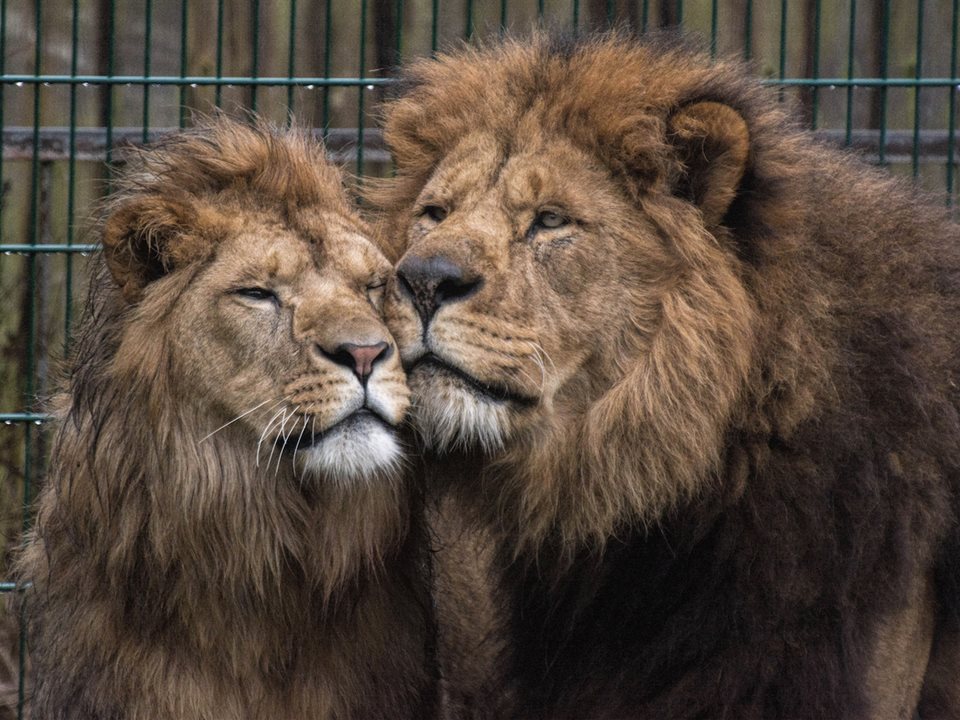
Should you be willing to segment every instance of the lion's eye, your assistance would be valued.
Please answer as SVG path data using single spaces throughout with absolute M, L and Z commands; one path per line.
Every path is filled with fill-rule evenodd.
M 555 229 L 568 224 L 569 220 L 565 217 L 554 211 L 542 211 L 537 216 L 534 222 L 534 227 L 538 228 Z
M 260 301 L 267 301 L 278 302 L 278 296 L 272 291 L 262 287 L 245 287 L 234 290 L 234 294 L 251 300 Z
M 437 223 L 442 222 L 447 217 L 448 212 L 444 207 L 437 205 L 428 205 L 423 208 L 422 214 Z
M 367 297 L 369 302 L 376 310 L 380 311 L 383 305 L 383 301 L 386 283 L 384 280 L 367 286 L 366 291 Z

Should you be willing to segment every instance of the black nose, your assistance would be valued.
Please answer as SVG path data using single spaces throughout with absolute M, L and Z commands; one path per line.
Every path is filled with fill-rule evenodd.
M 414 255 L 405 258 L 398 266 L 397 275 L 401 286 L 410 297 L 425 326 L 428 324 L 441 305 L 465 299 L 477 291 L 482 284 L 482 277 L 471 275 L 453 261 L 443 256 L 422 257 Z
M 382 341 L 371 345 L 360 345 L 352 343 L 344 343 L 338 346 L 331 352 L 321 348 L 321 352 L 332 361 L 350 368 L 364 385 L 371 374 L 376 363 L 389 357 L 389 348 L 388 343 Z

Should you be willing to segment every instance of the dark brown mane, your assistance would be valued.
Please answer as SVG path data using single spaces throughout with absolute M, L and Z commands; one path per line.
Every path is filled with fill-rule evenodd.
M 890 688 L 876 678 L 884 644 L 898 618 L 932 612 L 928 581 L 936 573 L 938 644 L 957 647 L 960 532 L 960 233 L 942 211 L 906 186 L 797 130 L 775 97 L 733 61 L 716 61 L 683 47 L 612 34 L 588 37 L 560 49 L 544 35 L 458 51 L 413 64 L 402 92 L 386 109 L 386 135 L 399 171 L 373 193 L 388 217 L 384 227 L 410 227 L 411 206 L 447 154 L 476 132 L 509 158 L 524 141 L 560 138 L 596 159 L 663 242 L 665 286 L 623 287 L 622 297 L 656 297 L 657 325 L 647 338 L 619 342 L 619 375 L 582 379 L 587 410 L 545 420 L 542 429 L 488 455 L 477 473 L 460 472 L 450 459 L 433 458 L 435 469 L 500 538 L 494 597 L 506 597 L 507 664 L 500 687 L 519 696 L 514 715 L 552 718 L 865 717 L 879 711 Z M 926 696 L 930 709 L 953 691 L 930 679 Z M 729 196 L 710 192 L 718 176 L 735 178 Z M 740 168 L 735 135 L 750 146 Z M 676 119 L 693 106 L 700 114 L 678 127 Z M 625 310 L 617 306 L 606 317 L 614 325 Z M 615 226 L 624 244 L 632 242 L 631 231 Z

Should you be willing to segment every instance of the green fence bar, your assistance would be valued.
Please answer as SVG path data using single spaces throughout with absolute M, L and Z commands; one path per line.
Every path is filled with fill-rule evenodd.
M 948 142 L 946 162 L 946 202 L 948 207 L 953 207 L 954 183 L 955 172 L 954 161 L 956 129 L 956 110 L 957 88 L 951 87 L 949 91 L 948 104 Z M 950 77 L 957 77 L 958 31 L 958 25 L 960 25 L 960 0 L 953 0 L 950 57 Z
M 781 0 L 780 9 L 779 61 L 778 69 L 779 77 L 779 82 L 782 86 L 785 81 L 786 69 L 787 27 L 787 18 L 788 4 L 787 0 Z M 749 59 L 750 47 L 749 42 L 745 42 L 745 56 Z M 785 99 L 782 89 L 778 96 L 781 102 Z
M 222 82 L 223 72 L 223 49 L 224 27 L 224 0 L 217 0 L 217 7 L 216 33 L 215 56 L 215 72 L 217 83 L 215 90 L 215 106 L 218 108 L 222 107 L 222 92 L 223 86 Z
M 357 128 L 356 151 L 356 172 L 359 179 L 363 173 L 364 149 L 365 101 L 365 86 L 360 86 L 356 89 L 358 94 L 357 107 Z M 359 43 L 360 47 L 358 75 L 362 77 L 366 74 L 366 45 L 368 0 L 361 0 L 360 30 Z
M 290 0 L 289 22 L 288 35 L 288 57 L 287 61 L 288 77 L 290 80 L 294 77 L 296 65 L 296 19 L 297 5 L 296 0 Z M 294 92 L 295 86 L 287 85 L 287 121 L 288 125 L 292 121 L 294 112 Z
M 31 254 L 48 254 L 52 253 L 59 254 L 88 254 L 99 250 L 100 245 L 92 244 L 52 244 L 0 244 L 0 252 L 7 255 L 18 254 L 28 255 Z
M 847 77 L 848 81 L 852 80 L 854 75 L 854 67 L 856 40 L 856 0 L 850 0 L 850 9 L 848 33 Z M 846 92 L 845 123 L 845 140 L 844 144 L 847 146 L 851 145 L 853 122 L 852 123 L 853 112 L 853 95 L 854 85 L 847 85 Z
M 144 33 L 144 69 L 143 73 L 145 77 L 150 77 L 151 73 L 151 60 L 152 54 L 151 50 L 152 38 L 152 0 L 145 0 L 144 19 L 145 28 Z M 146 82 L 143 84 L 142 119 L 142 141 L 147 142 L 149 125 L 150 91 L 150 84 Z M 75 89 L 75 85 L 70 88 Z
M 716 57 L 717 51 L 717 40 L 719 13 L 718 7 L 719 5 L 719 0 L 712 0 L 711 5 L 710 38 L 710 51 L 711 57 Z
M 68 185 L 67 192 L 66 244 L 70 248 L 74 243 L 74 230 L 77 158 L 76 147 L 77 112 L 77 85 L 71 85 L 69 93 Z M 65 255 L 66 270 L 65 287 L 64 338 L 64 356 L 69 353 L 72 322 L 73 294 L 73 253 L 68 251 Z M 71 22 L 71 75 L 77 75 L 78 66 L 79 34 L 79 0 L 73 0 Z
M 0 423 L 6 425 L 10 425 L 22 423 L 33 423 L 39 425 L 49 420 L 51 416 L 41 413 L 33 413 L 26 412 L 22 413 L 0 413 Z
M 332 4 L 333 0 L 326 0 L 325 10 L 324 51 L 324 82 L 329 83 L 331 72 L 332 32 Z M 322 125 L 325 137 L 329 130 L 330 120 L 330 84 L 323 84 L 323 106 Z
M 913 177 L 917 177 L 919 173 L 920 134 L 921 124 L 921 112 L 920 103 L 921 89 L 918 85 L 914 90 L 913 125 L 914 135 L 911 161 Z M 915 71 L 915 79 L 918 80 L 922 78 L 923 45 L 924 0 L 917 0 L 917 25 Z
M 105 96 L 103 121 L 106 128 L 106 161 L 109 169 L 112 158 L 113 142 L 112 135 L 114 111 L 114 83 L 96 83 L 103 86 Z M 109 77 L 114 75 L 115 49 L 115 27 L 116 11 L 115 0 L 109 0 L 107 11 L 108 15 L 107 22 L 107 54 L 106 75 Z
M 285 87 L 290 85 L 302 87 L 316 86 L 349 87 L 361 85 L 389 85 L 394 81 L 390 78 L 338 77 L 264 77 L 256 78 L 245 76 L 222 77 L 198 76 L 157 76 L 147 77 L 140 75 L 80 75 L 76 76 L 62 75 L 39 75 L 8 74 L 0 76 L 0 83 L 20 85 L 57 85 L 61 84 L 94 85 L 109 87 L 124 85 L 129 86 L 147 84 L 161 86 L 177 86 L 184 90 L 188 87 L 197 86 L 258 86 Z
M 878 162 L 881 166 L 886 163 L 885 148 L 885 137 L 887 130 L 887 99 L 890 82 L 888 78 L 889 62 L 889 44 L 891 13 L 891 0 L 884 0 L 882 7 L 880 51 L 880 73 L 881 77 L 878 82 L 879 94 L 879 127 L 881 135 L 880 149 Z
M 180 66 L 179 93 L 179 125 L 181 128 L 185 127 L 186 121 L 186 94 L 188 85 L 184 83 L 187 74 L 188 56 L 188 0 L 182 0 L 181 5 L 181 14 L 180 31 L 181 35 L 180 50 Z
M 821 0 L 814 0 L 814 14 L 812 31 L 813 35 L 812 48 L 812 62 L 811 75 L 814 80 L 818 79 L 819 75 L 820 51 L 821 7 Z M 811 119 L 810 124 L 813 129 L 817 129 L 819 113 L 819 95 L 820 85 L 813 85 L 811 93 Z
M 219 78 L 207 76 L 155 76 L 147 78 L 141 75 L 107 76 L 83 75 L 74 77 L 63 75 L 36 76 L 19 74 L 0 75 L 0 84 L 31 85 L 48 85 L 65 84 L 115 86 L 122 85 L 141 85 L 146 82 L 152 85 L 177 86 L 183 88 L 195 86 L 245 86 L 284 87 L 291 85 L 308 88 L 328 86 L 332 87 L 389 86 L 395 82 L 394 78 L 372 77 L 300 77 L 296 78 L 280 77 L 267 77 L 255 78 L 240 76 Z M 959 77 L 889 78 L 860 77 L 788 78 L 778 79 L 762 79 L 763 84 L 790 87 L 820 87 L 837 88 L 850 86 L 883 88 L 902 87 L 951 87 L 960 84 Z
M 252 78 L 257 78 L 259 73 L 260 19 L 260 4 L 259 0 L 253 0 L 251 10 L 251 31 L 252 35 L 251 48 L 251 65 L 250 74 Z M 257 84 L 250 85 L 250 107 L 255 113 L 258 108 Z
M 7 0 L 0 0 L 0 76 L 5 75 L 6 69 L 6 53 Z M 2 189 L 4 186 L 4 155 L 3 148 L 0 146 L 0 235 L 2 235 L 3 228 L 2 221 Z M 5 104 L 5 85 L 0 82 L 0 128 L 5 128 L 5 116 L 4 112 Z M 2 268 L 2 261 L 0 261 L 0 268 Z

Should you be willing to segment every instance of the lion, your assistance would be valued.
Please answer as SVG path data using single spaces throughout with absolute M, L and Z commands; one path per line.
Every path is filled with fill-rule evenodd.
M 437 541 L 440 675 L 453 716 L 548 718 L 893 718 L 960 717 L 960 567 L 960 232 L 942 210 L 878 170 L 796 128 L 783 105 L 736 61 L 715 61 L 683 39 L 630 37 L 622 32 L 569 39 L 544 33 L 449 51 L 411 64 L 383 116 L 397 175 L 370 190 L 397 266 L 384 306 L 412 391 L 412 419 L 423 446 Z M 484 607 L 479 628 L 468 630 L 477 605 Z
M 32 718 L 59 719 L 418 718 L 431 713 L 430 611 L 421 571 L 422 555 L 415 489 L 402 479 L 403 447 L 398 430 L 410 398 L 396 347 L 380 316 L 385 282 L 392 269 L 342 188 L 342 178 L 307 132 L 215 118 L 142 151 L 125 166 L 97 225 L 102 248 L 63 392 L 55 398 L 52 463 L 16 572 L 25 592 L 33 670 Z

